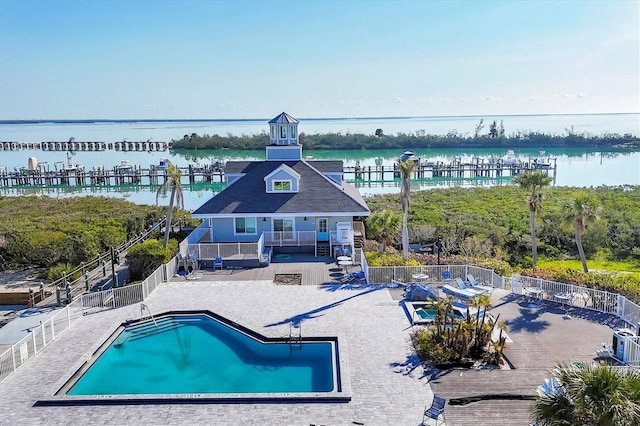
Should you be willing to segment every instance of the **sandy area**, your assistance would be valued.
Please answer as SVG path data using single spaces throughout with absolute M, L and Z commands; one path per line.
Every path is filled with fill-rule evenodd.
M 15 291 L 21 291 L 22 292 L 27 291 L 31 286 L 34 290 L 38 288 L 41 282 L 47 282 L 37 276 L 42 272 L 38 269 L 30 269 L 28 270 L 11 270 L 0 272 L 0 291 L 6 292 Z

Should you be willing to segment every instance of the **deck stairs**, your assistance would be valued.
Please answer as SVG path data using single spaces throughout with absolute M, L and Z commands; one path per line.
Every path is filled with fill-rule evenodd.
M 320 256 L 329 256 L 331 255 L 329 243 L 327 242 L 318 242 L 317 245 L 317 255 Z

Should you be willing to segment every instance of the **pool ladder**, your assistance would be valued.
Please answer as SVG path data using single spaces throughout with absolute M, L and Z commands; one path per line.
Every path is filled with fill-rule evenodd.
M 147 311 L 155 326 L 155 327 L 157 331 L 158 327 L 155 319 L 151 313 L 147 305 L 143 303 L 140 304 L 141 314 L 141 318 L 143 317 L 144 313 L 144 311 L 145 307 Z
M 298 349 L 302 349 L 301 324 L 301 322 L 298 326 L 298 331 L 296 336 L 294 333 L 294 327 L 293 322 L 290 322 L 290 327 L 289 340 L 290 350 L 292 350 L 297 347 Z

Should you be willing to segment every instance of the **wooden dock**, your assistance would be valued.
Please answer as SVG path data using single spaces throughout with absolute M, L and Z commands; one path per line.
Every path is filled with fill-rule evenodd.
M 41 163 L 33 170 L 22 167 L 10 172 L 5 166 L 0 166 L 0 187 L 6 188 L 28 186 L 111 186 L 115 187 L 130 184 L 153 185 L 162 184 L 166 178 L 166 169 L 152 165 L 147 168 L 125 162 L 110 169 L 100 167 L 87 170 L 81 166 L 57 162 L 54 171 L 45 163 Z M 449 163 L 437 162 L 420 163 L 410 178 L 414 181 L 424 182 L 431 179 L 447 181 L 480 179 L 484 182 L 512 177 L 528 171 L 541 170 L 549 174 L 555 179 L 557 166 L 553 158 L 545 161 L 518 162 L 507 166 L 499 160 L 492 162 L 477 161 L 470 163 L 455 161 Z M 344 166 L 344 179 L 360 187 L 369 183 L 379 186 L 398 182 L 401 177 L 396 165 L 390 166 L 361 166 Z M 184 183 L 209 182 L 225 182 L 225 166 L 221 161 L 206 165 L 192 164 L 180 168 Z
M 595 351 L 600 348 L 602 342 L 611 342 L 613 327 L 623 326 L 622 321 L 612 316 L 585 309 L 571 308 L 572 319 L 562 319 L 565 312 L 559 303 L 545 301 L 538 310 L 528 308 L 528 302 L 524 297 L 510 294 L 505 290 L 495 290 L 491 300 L 495 307 L 489 312 L 495 316 L 500 313 L 499 321 L 506 321 L 509 336 L 512 341 L 507 343 L 505 355 L 512 368 L 483 370 L 455 369 L 436 372 L 431 376 L 430 383 L 433 392 L 446 398 L 448 402 L 445 410 L 447 426 L 479 424 L 510 426 L 530 425 L 529 408 L 537 394 L 536 389 L 545 379 L 550 377 L 550 371 L 559 363 L 583 362 L 589 364 L 595 361 Z
M 418 162 L 412 178 L 416 180 L 432 178 L 453 178 L 457 179 L 468 178 L 486 178 L 495 179 L 503 177 L 513 177 L 528 171 L 541 170 L 549 174 L 555 179 L 557 163 L 555 158 L 534 159 L 507 164 L 501 159 L 487 161 L 479 158 L 474 158 L 473 162 L 463 162 L 458 159 L 445 163 L 441 161 L 435 162 Z M 388 181 L 402 178 L 397 163 L 390 166 L 377 165 L 373 166 L 361 166 L 357 164 L 353 166 L 348 166 L 344 168 L 345 179 L 351 178 L 355 180 L 376 181 Z
M 49 151 L 104 151 L 108 150 L 125 151 L 166 151 L 170 149 L 172 145 L 170 142 L 152 141 L 120 141 L 116 142 L 92 141 L 76 141 L 72 138 L 68 141 L 19 142 L 12 141 L 6 142 L 0 142 L 0 151 L 36 150 Z
M 135 165 L 122 164 L 111 168 L 96 168 L 88 170 L 78 166 L 65 167 L 54 170 L 50 170 L 40 167 L 34 170 L 21 169 L 12 172 L 0 167 L 0 187 L 39 186 L 74 186 L 78 187 L 89 186 L 120 186 L 129 184 L 158 185 L 164 183 L 167 177 L 166 169 L 153 166 L 145 168 Z M 191 165 L 179 168 L 182 175 L 182 181 L 190 183 L 203 182 L 225 182 L 224 167 L 215 164 L 200 166 Z

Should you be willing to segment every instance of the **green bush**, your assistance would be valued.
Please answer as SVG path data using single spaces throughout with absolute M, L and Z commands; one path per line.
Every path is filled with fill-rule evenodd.
M 178 248 L 178 242 L 175 240 L 169 240 L 168 247 L 163 247 L 163 241 L 155 239 L 151 239 L 136 245 L 130 248 L 127 253 L 127 260 L 129 265 L 130 281 L 143 280 L 152 273 L 161 265 L 168 262 L 175 254 Z
M 400 254 L 393 253 L 387 252 L 380 253 L 379 251 L 369 251 L 365 253 L 366 260 L 369 266 L 419 266 L 420 264 L 418 260 L 414 259 L 409 259 L 405 262 Z
M 71 272 L 77 268 L 74 265 L 67 263 L 58 264 L 48 269 L 46 276 L 47 280 L 54 281 L 62 278 L 65 272 L 69 283 L 79 278 L 81 274 L 79 271 L 72 275 Z

